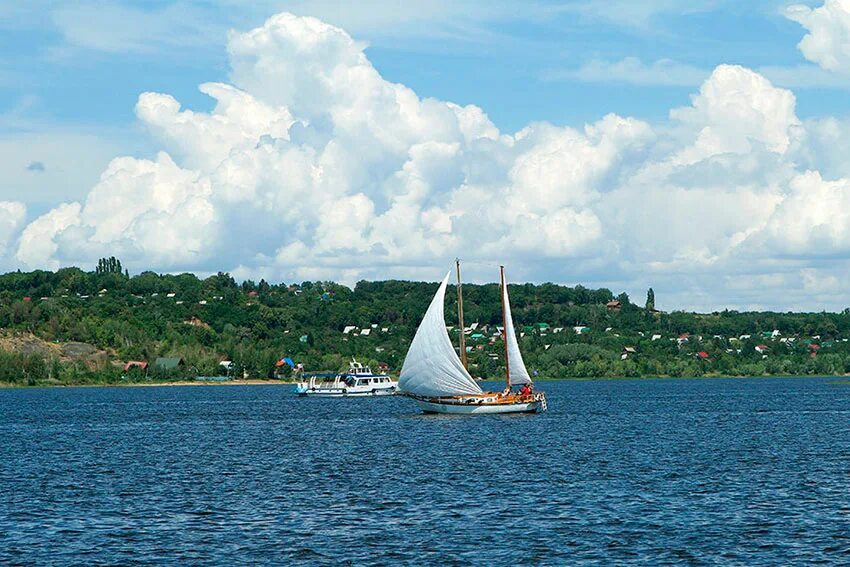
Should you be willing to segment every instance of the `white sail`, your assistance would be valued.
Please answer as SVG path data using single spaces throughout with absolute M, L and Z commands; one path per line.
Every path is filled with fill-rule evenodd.
M 531 383 L 533 382 L 524 364 L 514 328 L 507 288 L 507 283 L 503 288 L 503 299 L 505 307 L 505 329 L 507 348 L 509 376 L 511 385 L 519 385 Z
M 407 354 L 400 374 L 399 387 L 403 392 L 421 396 L 434 397 L 479 394 L 483 391 L 462 365 L 448 335 L 444 318 L 444 304 L 446 288 L 449 278 L 448 273 L 437 291 L 415 335 Z

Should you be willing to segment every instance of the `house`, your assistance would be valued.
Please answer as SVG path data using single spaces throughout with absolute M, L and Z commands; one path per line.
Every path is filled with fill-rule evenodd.
M 574 329 L 575 334 L 579 335 L 584 334 L 590 331 L 591 330 L 589 327 L 585 326 L 576 326 L 572 328 Z
M 192 326 L 206 328 L 210 329 L 210 326 L 202 320 L 196 316 L 192 316 L 192 317 L 188 319 L 183 321 L 183 323 Z
M 258 297 L 258 292 L 256 291 L 251 291 L 247 294 L 248 296 L 249 297 L 254 298 Z
M 176 295 L 176 293 L 172 292 L 166 295 L 167 298 L 174 298 Z
M 307 343 L 309 339 L 309 336 L 305 334 L 299 337 L 299 341 L 302 343 Z
M 620 357 L 621 360 L 625 360 L 629 358 L 629 356 L 636 354 L 637 352 L 635 347 L 627 347 L 629 346 L 625 347 Z
M 360 333 L 361 336 L 369 336 L 371 332 L 371 328 L 366 328 L 368 329 L 362 329 Z
M 653 334 L 651 338 L 652 341 L 660 340 L 662 337 L 662 335 L 660 334 Z
M 536 323 L 536 326 L 539 331 L 544 331 L 548 330 L 550 326 L 546 323 Z
M 613 311 L 618 311 L 620 310 L 622 306 L 622 302 L 618 300 L 612 300 L 606 303 L 606 305 L 607 309 Z
M 757 352 L 761 354 L 765 354 L 769 349 L 767 345 L 759 344 L 753 349 Z
M 138 368 L 142 370 L 147 370 L 149 365 L 146 361 L 142 361 L 130 360 L 124 366 L 124 371 L 127 372 L 133 368 Z
M 168 371 L 173 371 L 186 365 L 182 357 L 158 357 L 155 361 L 155 366 L 160 369 Z
M 707 360 L 709 358 L 709 354 L 705 351 L 700 351 L 696 353 L 696 357 L 703 360 Z
M 552 332 L 556 334 L 561 332 L 563 331 L 563 327 L 557 327 L 553 329 L 552 328 Z
M 356 329 L 356 326 L 350 325 L 344 327 L 343 334 L 348 334 L 352 331 Z
M 751 335 L 749 334 L 742 334 L 744 335 L 740 335 L 739 340 L 744 341 L 742 340 L 747 340 L 751 338 Z
M 479 340 L 485 338 L 485 337 L 483 334 L 479 333 L 475 333 L 471 335 L 470 338 L 474 340 Z

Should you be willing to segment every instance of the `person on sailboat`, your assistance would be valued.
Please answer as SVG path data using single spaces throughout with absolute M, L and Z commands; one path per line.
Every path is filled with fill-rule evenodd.
M 524 383 L 519 392 L 521 396 L 530 396 L 532 393 L 532 388 L 530 384 L 531 383 Z

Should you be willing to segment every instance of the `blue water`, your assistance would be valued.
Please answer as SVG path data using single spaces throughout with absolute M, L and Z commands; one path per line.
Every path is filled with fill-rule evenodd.
M 705 564 L 758 565 L 817 563 L 850 564 L 850 387 L 821 379 L 715 379 L 544 383 L 551 411 L 541 415 L 456 417 L 421 415 L 406 398 L 329 400 L 295 398 L 287 386 L 38 389 L 0 391 L 0 564 L 377 564 Z

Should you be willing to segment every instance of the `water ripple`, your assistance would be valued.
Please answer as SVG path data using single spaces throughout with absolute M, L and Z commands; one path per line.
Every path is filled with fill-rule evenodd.
M 528 564 L 747 565 L 850 564 L 850 389 L 818 379 L 567 382 L 546 384 L 551 410 L 543 415 L 463 418 L 421 415 L 404 399 L 342 400 L 297 399 L 282 387 L 98 388 L 0 391 L 0 564 L 233 564 L 342 565 L 431 564 L 458 565 Z

